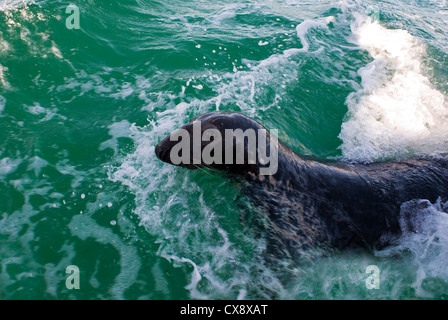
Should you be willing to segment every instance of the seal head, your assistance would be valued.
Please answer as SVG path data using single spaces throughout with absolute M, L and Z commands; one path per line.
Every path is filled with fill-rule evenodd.
M 195 118 L 163 139 L 156 147 L 155 151 L 158 158 L 166 163 L 191 169 L 205 168 L 224 171 L 236 174 L 244 175 L 248 174 L 253 175 L 263 174 L 263 168 L 269 168 L 277 159 L 274 154 L 277 138 L 271 139 L 270 133 L 259 123 L 243 114 L 231 112 L 210 112 Z M 271 145 L 271 140 L 276 143 Z

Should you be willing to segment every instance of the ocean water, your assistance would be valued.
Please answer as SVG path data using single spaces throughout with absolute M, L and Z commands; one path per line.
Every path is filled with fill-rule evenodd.
M 403 204 L 403 210 L 417 210 L 423 218 L 417 222 L 419 233 L 406 232 L 395 245 L 373 252 L 360 249 L 344 250 L 299 266 L 280 260 L 274 265 L 262 259 L 266 244 L 263 234 L 249 222 L 256 212 L 239 193 L 237 186 L 218 173 L 204 170 L 191 171 L 162 163 L 155 157 L 154 148 L 160 139 L 195 116 L 214 110 L 235 110 L 251 116 L 270 129 L 278 129 L 280 139 L 297 152 L 322 158 L 355 161 L 383 161 L 448 151 L 448 5 L 445 0 L 351 1 L 262 0 L 228 1 L 148 0 L 22 1 L 0 0 L 0 299 L 448 299 L 448 224 L 447 205 L 440 202 L 421 204 L 417 200 Z M 69 289 L 67 267 L 75 265 L 79 271 L 79 289 Z M 370 265 L 377 266 L 377 288 L 368 287 Z M 80 12 L 67 10 L 72 3 Z M 79 28 L 70 28 L 79 17 Z

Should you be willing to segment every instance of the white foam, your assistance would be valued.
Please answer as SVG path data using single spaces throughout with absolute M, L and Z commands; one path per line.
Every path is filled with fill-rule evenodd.
M 22 159 L 12 159 L 8 157 L 6 157 L 0 160 L 0 178 L 1 178 L 13 172 L 17 169 L 19 165 L 22 161 Z
M 245 8 L 245 6 L 244 5 L 236 4 L 232 4 L 225 6 L 219 13 L 212 16 L 208 19 L 214 24 L 220 24 L 226 20 L 236 17 L 237 11 Z
M 309 43 L 307 39 L 307 36 L 310 29 L 321 28 L 327 28 L 328 30 L 328 25 L 329 23 L 334 21 L 335 18 L 332 16 L 312 20 L 311 19 L 307 20 L 306 20 L 301 23 L 296 27 L 297 35 L 301 42 L 303 47 L 300 49 L 295 49 L 294 52 L 296 53 L 301 52 L 305 52 L 309 51 Z
M 11 86 L 7 80 L 5 75 L 5 71 L 9 70 L 8 69 L 0 64 L 0 82 L 4 88 L 9 89 L 11 88 Z
M 114 295 L 114 299 L 124 299 L 124 291 L 135 283 L 141 264 L 136 248 L 132 246 L 124 244 L 119 236 L 110 229 L 100 226 L 88 215 L 75 215 L 70 222 L 68 226 L 72 234 L 82 240 L 85 240 L 90 237 L 102 244 L 110 244 L 120 253 L 120 274 L 116 276 L 113 287 L 111 290 Z
M 2 2 L 0 4 L 0 11 L 8 11 L 14 9 L 16 9 L 22 6 L 24 6 L 28 4 L 35 3 L 35 1 L 33 0 L 2 0 Z
M 5 108 L 6 104 L 6 98 L 2 96 L 0 96 L 0 117 Z
M 109 130 L 109 134 L 112 138 L 101 143 L 99 147 L 99 150 L 103 150 L 107 148 L 109 148 L 113 149 L 115 153 L 118 151 L 118 138 L 126 137 L 130 137 L 133 133 L 132 127 L 133 127 L 127 120 L 123 120 L 119 122 L 116 122 L 108 126 Z
M 388 29 L 358 14 L 356 21 L 352 25 L 353 32 L 359 45 L 370 53 L 373 61 L 358 71 L 362 81 L 362 88 L 348 96 L 346 101 L 348 108 L 347 120 L 343 123 L 340 136 L 343 142 L 341 149 L 346 158 L 369 161 L 380 158 L 406 156 L 410 154 L 428 154 L 446 151 L 448 147 L 448 106 L 446 98 L 441 92 L 434 88 L 427 76 L 422 71 L 421 61 L 425 53 L 425 46 L 406 31 L 398 29 L 394 30 Z
M 275 54 L 261 61 L 256 61 L 244 59 L 241 61 L 249 70 L 242 70 L 233 63 L 233 71 L 222 75 L 216 79 L 213 78 L 210 84 L 219 95 L 206 101 L 197 102 L 203 106 L 209 106 L 211 110 L 220 110 L 222 105 L 235 104 L 245 113 L 250 116 L 254 116 L 261 110 L 267 110 L 274 106 L 277 107 L 278 103 L 285 91 L 285 86 L 281 86 L 287 82 L 296 81 L 298 77 L 299 63 L 289 57 L 297 53 L 299 49 L 291 49 L 279 54 Z M 276 94 L 272 98 L 266 96 L 267 88 L 276 90 Z
M 66 280 L 65 275 L 65 271 L 68 265 L 72 265 L 72 262 L 76 254 L 76 251 L 73 244 L 64 243 L 59 250 L 60 253 L 64 253 L 60 261 L 56 264 L 52 263 L 48 263 L 44 265 L 44 275 L 45 281 L 47 286 L 46 291 L 54 297 L 58 297 L 58 286 Z
M 400 239 L 396 242 L 397 244 L 376 252 L 376 255 L 380 257 L 390 257 L 405 254 L 409 252 L 413 254 L 408 261 L 409 274 L 413 281 L 412 286 L 415 290 L 416 296 L 422 298 L 437 298 L 440 294 L 444 294 L 447 292 L 441 292 L 436 282 L 443 282 L 448 283 L 448 270 L 446 266 L 448 259 L 448 234 L 446 231 L 448 228 L 448 215 L 446 212 L 448 208 L 448 203 L 443 204 L 439 201 L 433 204 L 426 200 L 412 200 L 402 205 L 401 212 L 402 216 L 400 222 L 402 229 L 404 232 Z M 435 280 L 436 284 L 430 284 Z
M 134 92 L 134 90 L 129 82 L 122 85 L 122 86 L 117 93 L 111 94 L 111 97 L 125 99 Z
M 63 57 L 61 51 L 57 47 L 54 41 L 51 41 L 52 45 L 50 49 L 51 51 L 57 58 L 62 59 L 63 59 Z
M 67 120 L 68 119 L 64 116 L 58 114 L 58 109 L 56 108 L 45 108 L 40 105 L 40 103 L 36 102 L 31 106 L 26 106 L 27 109 L 30 114 L 38 116 L 43 116 L 43 118 L 39 119 L 39 122 L 45 122 L 57 117 L 63 120 Z
M 43 168 L 49 165 L 49 163 L 45 160 L 37 156 L 35 156 L 30 159 L 29 158 L 28 167 L 29 171 L 31 168 L 34 172 L 36 177 L 38 177 L 40 174 Z

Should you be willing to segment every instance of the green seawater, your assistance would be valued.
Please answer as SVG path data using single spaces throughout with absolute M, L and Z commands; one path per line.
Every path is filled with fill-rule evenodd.
M 448 151 L 448 5 L 445 0 L 403 1 L 315 1 L 293 0 L 232 1 L 178 0 L 18 1 L 0 0 L 0 299 L 444 299 L 448 298 L 448 220 L 440 203 L 433 203 L 422 233 L 405 235 L 396 245 L 373 252 L 360 249 L 345 250 L 299 265 L 284 261 L 269 263 L 263 258 L 266 242 L 262 231 L 253 225 L 257 212 L 239 192 L 239 186 L 218 172 L 202 170 L 191 171 L 161 163 L 154 154 L 154 146 L 167 134 L 202 113 L 217 110 L 236 110 L 252 117 L 270 129 L 278 129 L 280 139 L 296 152 L 324 159 L 346 159 L 352 161 L 386 160 Z M 375 264 L 379 270 L 379 288 L 369 290 L 367 267 Z M 67 267 L 75 265 L 79 270 L 79 289 L 69 289 Z M 79 28 L 70 28 L 79 17 Z M 74 5 L 80 14 L 66 9 Z

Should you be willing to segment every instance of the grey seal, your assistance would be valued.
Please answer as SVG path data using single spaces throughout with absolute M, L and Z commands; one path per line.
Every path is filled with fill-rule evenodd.
M 315 159 L 298 154 L 278 140 L 278 168 L 274 175 L 260 175 L 260 169 L 267 165 L 258 160 L 236 164 L 227 164 L 222 161 L 218 164 L 203 163 L 175 164 L 190 169 L 207 168 L 224 172 L 245 182 L 244 194 L 267 215 L 262 219 L 268 220 L 269 250 L 280 251 L 287 256 L 294 258 L 314 248 L 341 248 L 361 246 L 371 249 L 382 248 L 401 235 L 403 231 L 400 225 L 400 208 L 403 203 L 416 199 L 425 199 L 434 203 L 438 200 L 446 201 L 448 196 L 448 158 L 447 154 L 384 162 L 356 163 Z M 264 129 L 263 125 L 241 113 L 217 111 L 203 114 L 181 128 L 192 133 L 193 123 L 201 122 L 202 132 L 211 128 L 221 132 L 223 137 L 226 129 Z M 164 162 L 173 164 L 170 158 L 170 152 L 177 143 L 168 136 L 159 142 L 155 149 L 157 157 Z M 202 151 L 212 141 L 201 141 Z M 272 137 L 267 133 L 265 141 L 269 147 Z M 248 144 L 245 140 L 244 151 L 248 151 Z M 223 148 L 222 158 L 228 149 Z M 190 150 L 190 158 L 195 157 Z M 222 144 L 230 142 L 223 139 Z

